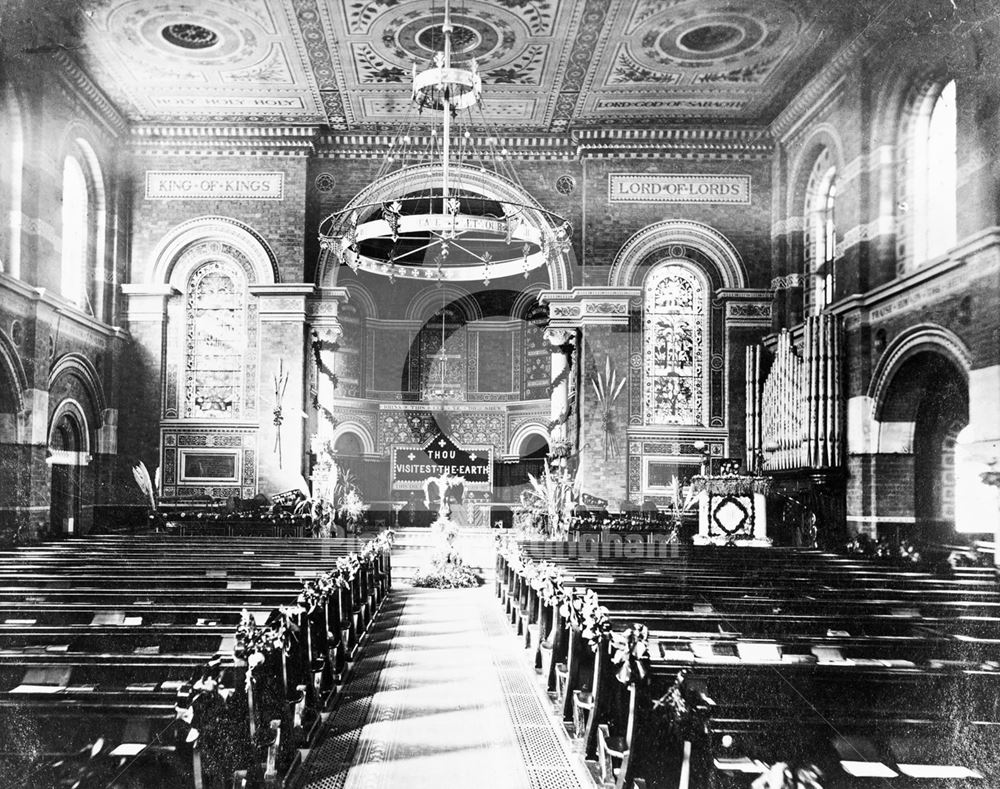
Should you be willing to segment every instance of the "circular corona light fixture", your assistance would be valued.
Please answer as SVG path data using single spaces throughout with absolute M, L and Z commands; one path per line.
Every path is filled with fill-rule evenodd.
M 350 268 L 387 276 L 392 282 L 398 278 L 461 282 L 479 281 L 488 286 L 492 280 L 517 275 L 527 276 L 534 270 L 557 262 L 570 251 L 571 226 L 564 218 L 536 204 L 510 197 L 525 194 L 513 169 L 509 152 L 482 118 L 482 81 L 475 59 L 459 64 L 452 63 L 453 29 L 447 4 L 442 25 L 443 50 L 435 54 L 433 63 L 422 71 L 412 64 L 412 100 L 416 116 L 432 116 L 429 132 L 416 121 L 393 138 L 372 185 L 341 210 L 328 215 L 319 225 L 320 251 Z M 394 184 L 397 190 L 387 197 L 380 184 Z M 501 196 L 487 184 L 502 184 Z

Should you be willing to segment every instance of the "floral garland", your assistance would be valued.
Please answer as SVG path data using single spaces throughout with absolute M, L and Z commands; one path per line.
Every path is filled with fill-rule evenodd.
M 257 625 L 252 615 L 246 608 L 241 611 L 241 619 L 236 629 L 236 645 L 233 652 L 236 657 L 246 659 L 248 667 L 247 678 L 248 685 L 255 669 L 264 663 L 267 656 L 280 650 L 285 651 L 289 648 L 293 631 L 287 626 L 290 617 L 283 612 L 278 616 L 269 615 L 267 623 L 263 626 Z
M 550 397 L 555 389 L 562 383 L 568 379 L 571 371 L 574 366 L 574 354 L 570 352 L 567 356 L 567 363 L 557 375 L 545 388 L 546 397 Z
M 633 624 L 633 626 L 620 633 L 611 633 L 611 663 L 620 667 L 616 673 L 616 678 L 623 684 L 630 684 L 636 681 L 643 681 L 647 675 L 650 661 L 649 640 L 649 632 L 647 626 L 640 624 Z
M 688 676 L 688 669 L 682 669 L 678 673 L 669 690 L 652 704 L 653 710 L 661 710 L 669 720 L 672 733 L 680 739 L 690 739 L 700 733 L 704 733 L 703 718 L 704 710 L 715 703 L 701 691 L 690 688 L 686 683 Z
M 339 383 L 338 377 L 326 364 L 322 358 L 322 350 L 328 350 L 335 353 L 339 348 L 339 344 L 335 342 L 322 340 L 316 331 L 312 331 L 312 337 L 311 348 L 318 374 L 326 376 L 335 390 Z M 319 402 L 318 391 L 313 390 L 311 402 L 314 409 L 333 427 L 337 427 L 338 421 L 333 412 Z
M 185 741 L 192 744 L 199 738 L 203 726 L 200 714 L 204 708 L 218 701 L 227 704 L 235 689 L 225 687 L 223 683 L 223 674 L 222 657 L 217 657 L 212 659 L 190 683 L 178 692 L 178 700 L 175 704 L 176 719 L 189 726 Z
M 388 529 L 365 543 L 359 553 L 352 553 L 336 559 L 335 567 L 310 579 L 302 580 L 303 587 L 298 596 L 297 603 L 304 610 L 310 612 L 319 606 L 325 605 L 329 598 L 339 589 L 348 588 L 362 566 L 371 567 L 380 555 L 391 548 L 394 538 L 394 533 Z
M 713 495 L 722 496 L 746 496 L 754 494 L 767 495 L 771 489 L 771 479 L 767 477 L 736 475 L 729 475 L 706 477 L 698 475 L 691 479 L 691 488 L 694 493 L 705 491 Z
M 607 609 L 600 605 L 597 593 L 588 588 L 583 594 L 575 593 L 565 598 L 560 607 L 560 612 L 567 626 L 580 630 L 583 638 L 587 640 L 594 651 L 598 650 L 602 641 L 611 635 L 613 626 Z
M 648 628 L 638 623 L 620 633 L 615 634 L 608 610 L 600 604 L 598 594 L 589 588 L 583 594 L 567 592 L 564 586 L 564 572 L 552 562 L 536 561 L 525 555 L 515 540 L 509 536 L 497 536 L 496 541 L 498 551 L 514 573 L 525 579 L 538 594 L 544 604 L 557 606 L 567 627 L 577 628 L 596 652 L 604 639 L 610 639 L 613 665 L 621 665 L 616 677 L 625 684 L 645 678 L 650 658 Z

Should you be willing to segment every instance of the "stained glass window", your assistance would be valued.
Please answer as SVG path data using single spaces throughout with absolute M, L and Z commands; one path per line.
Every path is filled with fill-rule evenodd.
M 707 285 L 702 275 L 689 265 L 677 261 L 658 266 L 646 279 L 644 302 L 644 411 L 646 424 L 706 425 L 707 383 L 706 345 L 707 337 Z
M 240 417 L 245 346 L 247 341 L 246 316 L 246 279 L 239 267 L 230 262 L 213 261 L 199 266 L 190 277 L 187 299 L 187 347 L 185 401 L 185 416 L 192 418 L 230 419 Z

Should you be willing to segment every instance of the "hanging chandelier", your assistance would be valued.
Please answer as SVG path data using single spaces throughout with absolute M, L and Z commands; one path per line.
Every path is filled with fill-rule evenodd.
M 489 131 L 482 114 L 482 81 L 475 59 L 460 65 L 452 64 L 452 27 L 449 6 L 445 4 L 442 28 L 443 50 L 436 53 L 433 64 L 421 73 L 413 64 L 412 101 L 417 114 L 433 113 L 435 118 L 429 134 L 416 133 L 412 123 L 394 137 L 372 185 L 341 210 L 328 215 L 319 225 L 320 250 L 353 269 L 387 276 L 393 283 L 397 278 L 460 282 L 481 281 L 487 287 L 492 279 L 521 275 L 527 278 L 533 269 L 556 264 L 570 251 L 571 226 L 565 219 L 535 203 L 529 204 L 498 135 Z M 395 187 L 387 199 L 385 184 Z M 479 122 L 473 123 L 474 113 L 479 112 Z

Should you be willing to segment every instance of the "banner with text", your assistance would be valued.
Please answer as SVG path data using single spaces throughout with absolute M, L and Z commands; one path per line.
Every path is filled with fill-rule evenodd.
M 420 489 L 426 479 L 445 474 L 464 477 L 468 486 L 492 488 L 492 447 L 482 447 L 466 449 L 460 448 L 447 436 L 439 432 L 425 446 L 395 446 L 393 452 L 391 487 L 397 490 Z
M 151 170 L 146 172 L 145 198 L 151 200 L 197 199 L 283 200 L 284 173 L 279 171 L 274 172 L 192 171 L 167 171 Z
M 609 178 L 609 198 L 610 202 L 661 203 L 720 203 L 749 205 L 751 201 L 751 177 L 747 175 L 700 175 L 632 173 L 610 173 Z

